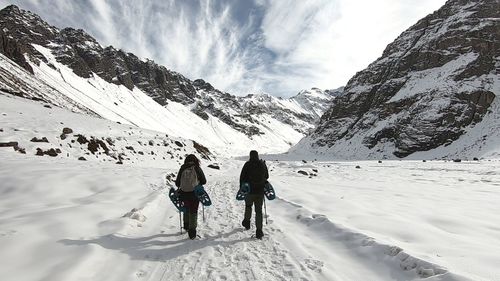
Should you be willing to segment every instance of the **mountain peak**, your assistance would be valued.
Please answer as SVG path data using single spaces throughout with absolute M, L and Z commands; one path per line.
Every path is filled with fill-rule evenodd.
M 21 11 L 19 7 L 13 4 L 11 5 L 9 5 L 4 8 L 0 10 L 0 13 L 20 13 Z
M 23 20 L 27 21 L 31 23 L 36 22 L 41 22 L 45 23 L 41 18 L 41 17 L 36 14 L 26 10 L 20 9 L 18 6 L 14 5 L 9 5 L 0 11 L 0 17 L 11 17 L 16 20 L 20 22 L 24 21 Z
M 202 79 L 197 79 L 193 81 L 193 84 L 196 88 L 201 89 L 208 91 L 214 91 L 215 89 L 211 84 Z

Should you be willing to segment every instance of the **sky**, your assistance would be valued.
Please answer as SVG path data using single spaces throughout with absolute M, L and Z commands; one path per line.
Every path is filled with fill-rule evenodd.
M 445 0 L 224 0 L 81 0 L 74 1 L 61 0 L 0 0 L 0 8 L 14 3 L 21 8 L 37 13 L 49 23 L 60 28 L 67 27 L 82 28 L 95 38 L 104 46 L 112 45 L 143 58 L 148 58 L 191 79 L 202 78 L 219 89 L 237 95 L 263 92 L 277 96 L 293 96 L 301 90 L 316 87 L 323 89 L 333 89 L 344 85 L 358 71 L 362 70 L 381 55 L 385 47 L 406 29 L 444 4 Z

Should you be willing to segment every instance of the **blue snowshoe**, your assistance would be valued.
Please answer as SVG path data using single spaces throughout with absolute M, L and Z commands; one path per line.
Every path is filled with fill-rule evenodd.
M 211 200 L 208 194 L 202 185 L 199 185 L 195 187 L 194 191 L 195 195 L 204 207 L 205 206 L 211 206 L 212 204 Z
M 242 183 L 239 190 L 238 191 L 236 196 L 236 200 L 240 201 L 245 200 L 246 196 L 250 191 L 250 187 L 249 183 Z
M 273 186 L 268 182 L 267 181 L 264 187 L 264 193 L 265 197 L 269 200 L 273 200 L 277 197 L 276 196 Z
M 183 201 L 181 201 L 179 196 L 175 189 L 172 186 L 169 191 L 169 197 L 172 202 L 177 209 L 181 212 L 185 212 L 186 209 Z

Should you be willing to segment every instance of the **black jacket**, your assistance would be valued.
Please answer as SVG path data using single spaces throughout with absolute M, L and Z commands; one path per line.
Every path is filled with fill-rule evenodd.
M 268 170 L 266 165 L 264 161 L 256 159 L 251 160 L 246 162 L 243 167 L 240 176 L 240 185 L 245 182 L 250 183 L 250 194 L 264 194 L 264 187 L 269 177 Z

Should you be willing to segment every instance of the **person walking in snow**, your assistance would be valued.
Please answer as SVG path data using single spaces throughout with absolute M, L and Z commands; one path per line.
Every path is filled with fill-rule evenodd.
M 245 199 L 245 207 L 244 220 L 242 221 L 242 225 L 246 230 L 250 229 L 250 221 L 252 214 L 252 205 L 255 205 L 255 214 L 256 236 L 257 239 L 262 239 L 263 235 L 264 235 L 262 230 L 263 226 L 263 221 L 262 208 L 264 200 L 264 187 L 269 177 L 268 170 L 265 161 L 259 159 L 258 151 L 252 150 L 250 153 L 249 161 L 246 162 L 243 167 L 240 176 L 240 186 L 246 183 L 250 185 L 250 190 Z
M 175 183 L 178 188 L 179 197 L 181 201 L 183 201 L 186 210 L 183 214 L 183 227 L 188 233 L 190 239 L 195 239 L 196 237 L 197 220 L 199 201 L 195 194 L 194 190 L 196 186 L 206 184 L 206 178 L 200 166 L 199 158 L 192 154 L 188 154 L 177 175 Z

